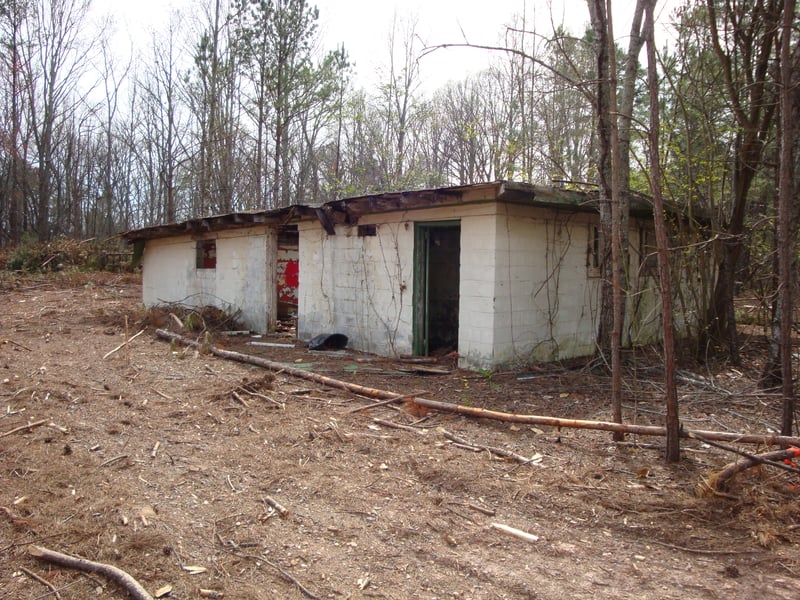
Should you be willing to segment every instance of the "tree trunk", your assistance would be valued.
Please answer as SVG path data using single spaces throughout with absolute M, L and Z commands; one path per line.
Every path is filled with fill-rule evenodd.
M 602 254 L 601 270 L 602 274 L 598 344 L 600 353 L 607 358 L 610 351 L 612 386 L 612 413 L 614 422 L 622 422 L 621 375 L 621 340 L 624 315 L 624 302 L 622 286 L 621 210 L 620 201 L 622 195 L 619 166 L 619 132 L 617 122 L 616 69 L 611 11 L 611 0 L 589 0 L 590 13 L 596 36 L 596 48 L 598 83 L 596 99 L 600 156 L 600 223 Z M 622 440 L 622 433 L 614 432 L 614 440 Z
M 793 427 L 795 402 L 794 398 L 792 368 L 792 341 L 793 308 L 792 293 L 794 282 L 792 264 L 797 241 L 790 224 L 792 219 L 793 181 L 793 153 L 796 130 L 793 97 L 797 93 L 790 84 L 794 82 L 793 74 L 797 71 L 791 61 L 791 37 L 796 0 L 784 0 L 780 58 L 781 62 L 780 74 L 782 83 L 780 95 L 781 113 L 780 144 L 780 173 L 778 201 L 778 231 L 777 242 L 778 252 L 779 294 L 778 301 L 780 320 L 780 346 L 783 406 L 781 431 L 782 435 L 791 435 Z
M 599 203 L 599 224 L 600 252 L 599 265 L 601 272 L 599 318 L 597 340 L 598 352 L 607 364 L 610 360 L 613 325 L 613 297 L 611 260 L 612 230 L 611 190 L 612 178 L 610 100 L 608 24 L 606 19 L 605 0 L 588 0 L 592 25 L 595 36 L 595 49 L 597 84 L 595 96 L 595 107 L 597 122 L 598 153 Z
M 645 36 L 647 40 L 649 103 L 650 114 L 649 133 L 650 179 L 658 260 L 658 271 L 661 297 L 662 331 L 665 371 L 666 411 L 666 439 L 665 460 L 672 463 L 680 461 L 680 427 L 675 369 L 675 352 L 672 297 L 668 240 L 666 229 L 662 191 L 659 143 L 660 125 L 657 64 L 654 34 L 654 9 L 656 0 L 646 0 Z
M 619 130 L 619 146 L 620 162 L 619 167 L 621 186 L 626 191 L 630 189 L 630 150 L 632 126 L 632 119 L 636 88 L 636 81 L 639 64 L 638 58 L 647 35 L 642 27 L 642 18 L 647 2 L 637 0 L 629 38 L 629 44 L 622 81 L 619 108 L 620 117 Z

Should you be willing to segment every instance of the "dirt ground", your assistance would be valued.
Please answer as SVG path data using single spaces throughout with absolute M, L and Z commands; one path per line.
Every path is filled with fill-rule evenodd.
M 735 455 L 694 442 L 684 442 L 682 462 L 670 467 L 662 462 L 662 438 L 629 438 L 619 446 L 604 432 L 519 425 L 388 405 L 353 411 L 376 401 L 170 344 L 154 337 L 154 325 L 179 328 L 175 319 L 145 313 L 140 304 L 140 283 L 133 275 L 90 274 L 0 280 L 0 598 L 29 599 L 52 597 L 71 598 L 127 598 L 126 592 L 103 574 L 85 574 L 30 557 L 29 548 L 39 546 L 119 567 L 137 579 L 152 595 L 171 598 L 425 598 L 637 598 L 800 598 L 800 479 L 791 473 L 770 468 L 737 476 L 724 497 L 694 493 Z M 610 419 L 608 379 L 555 364 L 520 373 L 476 373 L 453 370 L 450 357 L 435 365 L 340 353 L 312 353 L 305 349 L 246 345 L 250 336 L 214 336 L 217 344 L 367 386 L 501 411 L 589 419 Z M 779 422 L 779 396 L 757 390 L 761 342 L 746 337 L 746 367 L 683 365 L 697 381 L 680 385 L 681 412 L 686 428 L 760 432 Z M 628 366 L 625 379 L 625 419 L 631 422 L 659 425 L 664 419 L 658 357 L 641 352 Z M 476 445 L 505 449 L 534 460 L 524 464 L 452 443 L 444 430 Z M 506 525 L 536 536 L 525 541 L 496 526 Z M 272 343 L 293 343 L 290 331 L 268 338 Z M 117 352 L 126 335 L 146 331 Z

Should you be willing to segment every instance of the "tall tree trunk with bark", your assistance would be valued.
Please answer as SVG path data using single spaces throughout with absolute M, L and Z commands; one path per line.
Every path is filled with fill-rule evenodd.
M 597 349 L 602 353 L 610 351 L 613 326 L 611 271 L 611 188 L 612 176 L 611 109 L 609 105 L 610 92 L 608 28 L 605 7 L 605 0 L 588 0 L 594 37 L 597 84 L 595 96 L 595 109 L 597 121 L 598 152 L 599 202 L 600 219 L 599 226 L 601 283 Z
M 797 131 L 797 115 L 793 109 L 797 108 L 792 100 L 798 96 L 795 86 L 798 65 L 792 63 L 791 42 L 796 0 L 784 0 L 780 53 L 781 65 L 780 69 L 781 87 L 780 98 L 781 114 L 777 241 L 779 274 L 778 299 L 778 310 L 780 326 L 779 342 L 783 403 L 781 431 L 782 435 L 792 435 L 795 401 L 794 397 L 792 367 L 792 341 L 793 307 L 792 294 L 794 281 L 792 264 L 797 241 L 795 228 L 791 226 L 792 217 L 794 160 L 793 153 Z
M 662 317 L 662 337 L 665 369 L 666 415 L 666 443 L 665 458 L 667 462 L 678 462 L 680 458 L 680 425 L 678 411 L 678 401 L 675 374 L 675 352 L 671 277 L 670 272 L 669 249 L 664 210 L 659 144 L 660 124 L 657 65 L 654 32 L 654 11 L 656 0 L 646 0 L 645 35 L 647 43 L 649 101 L 650 118 L 649 131 L 650 184 L 654 207 L 654 218 Z
M 598 343 L 601 354 L 609 345 L 612 379 L 612 412 L 614 421 L 622 423 L 621 378 L 621 338 L 623 317 L 622 272 L 620 222 L 619 135 L 617 123 L 616 70 L 611 12 L 611 0 L 589 0 L 589 6 L 595 37 L 598 83 L 596 98 L 596 107 L 598 120 L 600 199 L 600 234 L 602 250 L 601 270 L 602 274 Z M 616 432 L 613 437 L 618 440 L 623 437 Z

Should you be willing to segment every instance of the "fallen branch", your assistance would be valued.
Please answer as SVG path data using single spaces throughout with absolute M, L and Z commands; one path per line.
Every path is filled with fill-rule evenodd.
M 61 600 L 61 596 L 58 590 L 52 583 L 30 570 L 24 567 L 20 567 L 20 571 L 21 571 L 31 578 L 45 586 L 51 590 L 51 592 L 56 600 Z
M 20 348 L 29 352 L 33 351 L 29 348 L 21 344 L 10 339 L 5 339 L 1 341 L 4 344 L 8 343 Z
M 249 408 L 249 406 L 245 400 L 234 390 L 231 393 L 233 398 L 243 406 L 246 408 Z
M 799 472 L 797 470 L 777 461 L 790 460 L 800 456 L 800 451 L 796 447 L 758 455 L 752 455 L 749 457 L 729 464 L 723 468 L 723 470 L 708 478 L 705 484 L 715 492 L 724 492 L 727 488 L 728 482 L 737 474 L 754 467 L 763 464 L 768 464 L 771 466 L 785 466 L 790 468 L 795 473 Z
M 29 554 L 38 559 L 64 567 L 91 573 L 96 573 L 108 577 L 120 585 L 136 600 L 153 600 L 153 598 L 138 581 L 126 572 L 114 566 L 68 555 L 39 546 L 32 546 L 29 550 Z
M 143 329 L 137 333 L 115 348 L 107 353 L 103 356 L 103 360 L 104 360 L 116 352 L 120 350 L 128 345 L 135 339 L 144 333 L 146 329 Z
M 339 380 L 316 373 L 265 359 L 260 357 L 222 349 L 212 345 L 207 345 L 178 334 L 162 329 L 156 329 L 156 335 L 160 338 L 177 342 L 196 349 L 206 351 L 217 357 L 258 366 L 276 372 L 284 373 L 291 376 L 315 382 L 330 387 L 340 389 L 371 398 L 396 401 L 408 398 L 408 394 L 404 395 L 359 385 Z
M 129 455 L 127 454 L 122 454 L 109 459 L 103 462 L 98 466 L 103 467 L 104 467 L 124 459 L 127 459 Z
M 372 422 L 391 428 L 404 430 L 416 433 L 416 434 L 425 435 L 426 431 L 423 429 L 418 429 L 407 425 L 396 423 L 378 418 L 374 418 Z
M 26 431 L 40 426 L 48 423 L 48 419 L 44 419 L 39 421 L 15 428 L 0 434 L 0 438 L 8 436 L 21 431 Z
M 239 546 L 232 541 L 225 542 L 217 532 L 216 537 L 220 543 L 227 552 L 234 556 L 255 561 L 257 565 L 265 564 L 273 569 L 278 573 L 280 577 L 296 586 L 301 593 L 311 600 L 320 600 L 320 598 L 314 594 L 307 588 L 296 578 L 263 555 L 256 555 L 237 552 Z
M 185 329 L 184 324 L 178 316 L 171 312 L 170 311 L 169 315 L 176 323 L 181 330 Z
M 665 427 L 625 424 L 610 422 L 559 418 L 546 416 L 508 413 L 468 406 L 458 405 L 416 397 L 415 402 L 420 405 L 437 410 L 502 421 L 536 425 L 545 425 L 559 428 L 571 428 L 597 430 L 647 436 L 667 436 Z M 770 434 L 753 434 L 681 429 L 680 436 L 688 439 L 691 434 L 697 434 L 706 439 L 763 445 L 800 446 L 800 438 Z
M 265 496 L 264 500 L 267 504 L 279 513 L 281 517 L 286 517 L 290 511 L 279 503 L 276 500 L 269 496 Z
M 500 448 L 476 444 L 466 440 L 440 427 L 440 431 L 444 437 L 454 442 L 459 445 L 465 446 L 469 449 L 484 451 L 500 456 L 511 459 L 522 464 L 530 464 L 537 460 L 541 460 L 541 456 L 538 455 L 531 458 L 527 458 L 511 451 Z
M 727 555 L 750 554 L 759 552 L 759 550 L 745 550 L 727 549 L 723 550 L 705 549 L 692 548 L 670 544 L 650 538 L 646 543 L 653 543 L 672 549 L 694 554 L 711 555 Z
M 347 412 L 350 414 L 379 407 L 403 400 L 408 399 L 412 399 L 426 392 L 417 392 L 419 393 L 414 393 L 402 395 L 395 395 L 392 397 L 385 400 L 354 408 Z
M 473 503 L 464 503 L 464 507 L 465 506 L 471 509 L 482 513 L 489 516 L 496 516 L 496 510 L 490 508 L 486 508 Z
M 690 434 L 689 437 L 723 450 L 740 455 L 752 461 L 757 464 L 762 464 L 775 467 L 800 476 L 800 469 L 787 463 L 769 459 L 769 454 L 755 455 L 731 446 L 703 438 L 702 436 L 695 434 Z M 796 450 L 793 454 L 787 457 L 780 457 L 783 459 L 787 458 L 791 459 L 800 456 L 800 450 Z M 793 447 L 780 452 L 792 452 Z
M 0 506 L 0 512 L 6 515 L 13 525 L 20 527 L 29 527 L 31 524 L 31 519 L 23 517 L 11 511 L 12 510 L 5 506 Z
M 437 410 L 481 418 L 487 418 L 507 422 L 550 426 L 558 428 L 572 428 L 607 431 L 627 434 L 666 437 L 666 427 L 625 424 L 611 422 L 569 419 L 537 415 L 528 415 L 508 413 L 475 407 L 459 405 L 415 397 L 414 402 L 418 405 Z M 213 355 L 218 357 L 254 365 L 335 388 L 378 399 L 395 400 L 402 396 L 391 392 L 354 384 L 253 356 L 203 345 L 193 340 L 159 328 L 156 333 L 160 338 L 181 343 L 195 348 L 207 350 Z M 692 434 L 697 434 L 708 440 L 725 441 L 737 443 L 788 446 L 800 446 L 800 438 L 770 434 L 753 434 L 680 429 L 681 437 L 688 438 Z
M 50 422 L 47 426 L 65 435 L 69 433 L 68 429 L 58 425 L 54 422 Z
M 285 408 L 285 404 L 273 399 L 266 395 L 250 390 L 243 386 L 239 386 L 237 389 L 249 395 L 254 397 L 259 398 L 272 404 L 276 408 Z

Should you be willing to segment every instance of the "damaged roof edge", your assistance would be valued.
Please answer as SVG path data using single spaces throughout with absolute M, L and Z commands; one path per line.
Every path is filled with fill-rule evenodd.
M 469 204 L 491 201 L 546 207 L 569 211 L 598 212 L 598 193 L 503 180 L 491 182 L 428 189 L 370 194 L 331 201 L 317 207 L 298 205 L 276 209 L 239 212 L 192 219 L 181 222 L 146 227 L 128 231 L 120 236 L 129 242 L 191 234 L 195 235 L 228 229 L 254 227 L 260 225 L 284 226 L 304 219 L 318 219 L 329 234 L 335 224 L 356 224 L 362 215 L 462 204 Z M 630 193 L 631 215 L 644 217 L 652 215 L 653 208 L 652 201 L 644 194 Z M 682 212 L 673 205 L 666 210 L 676 213 Z
M 294 219 L 297 207 L 292 207 L 270 210 L 265 210 L 237 212 L 191 219 L 183 221 L 134 229 L 121 234 L 121 237 L 131 243 L 136 241 L 169 237 L 181 235 L 196 235 L 214 231 L 249 228 L 261 225 L 268 225 L 285 226 Z

